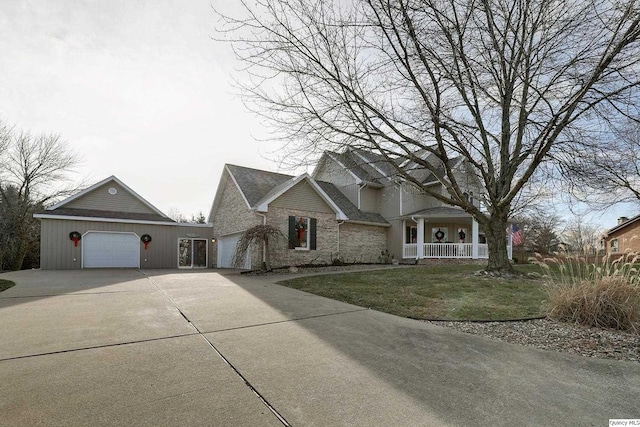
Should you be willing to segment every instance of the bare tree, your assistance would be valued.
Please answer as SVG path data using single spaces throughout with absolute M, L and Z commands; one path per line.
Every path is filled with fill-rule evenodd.
M 70 185 L 69 173 L 77 164 L 78 158 L 58 135 L 33 135 L 27 132 L 18 132 L 8 128 L 5 139 L 4 148 L 0 153 L 0 212 L 4 226 L 1 231 L 0 242 L 3 246 L 0 269 L 7 268 L 16 270 L 21 268 L 27 255 L 37 249 L 39 242 L 39 223 L 33 218 L 33 214 L 59 198 L 75 192 L 78 188 Z
M 396 167 L 398 176 L 443 202 L 460 207 L 475 217 L 485 232 L 489 246 L 488 270 L 512 272 L 506 253 L 505 231 L 514 200 L 529 183 L 539 167 L 558 146 L 564 146 L 596 116 L 638 101 L 640 15 L 636 1 L 598 0 L 393 0 L 315 1 L 311 0 L 259 0 L 244 2 L 240 16 L 216 11 L 222 21 L 219 38 L 230 42 L 245 68 L 247 78 L 240 82 L 248 104 L 276 125 L 277 134 L 290 148 L 282 155 L 298 165 L 325 149 L 338 150 L 344 146 L 361 147 L 377 152 Z M 486 213 L 469 203 L 448 160 L 460 155 L 484 185 Z M 435 174 L 447 189 L 443 194 L 425 185 L 400 166 L 408 160 Z M 440 162 L 427 162 L 416 154 L 431 152 Z
M 522 244 L 520 245 L 521 255 L 530 254 L 537 253 L 548 254 L 556 250 L 560 241 L 559 234 L 561 221 L 558 215 L 553 212 L 546 212 L 536 209 L 532 209 L 518 219 L 519 226 L 522 230 L 523 236 Z
M 177 208 L 175 207 L 171 207 L 168 212 L 168 216 L 176 222 L 179 223 L 188 223 L 189 221 L 185 215 Z
M 606 132 L 593 132 L 584 139 L 577 143 L 582 149 L 575 150 L 570 154 L 559 157 L 562 175 L 565 181 L 570 187 L 571 193 L 577 200 L 587 203 L 590 207 L 598 209 L 605 209 L 616 203 L 623 202 L 634 202 L 640 205 L 640 118 L 624 117 L 620 120 L 608 121 L 605 125 Z
M 259 224 L 244 231 L 236 247 L 233 258 L 232 264 L 237 267 L 243 266 L 247 252 L 251 245 L 256 245 L 262 250 L 262 269 L 269 272 L 272 268 L 270 258 L 271 251 L 274 246 L 286 241 L 284 234 L 276 227 L 264 224 Z
M 596 225 L 585 222 L 583 215 L 574 215 L 574 217 L 567 222 L 565 229 L 562 234 L 564 242 L 568 244 L 571 252 L 582 255 L 596 255 L 599 247 L 600 240 L 603 230 Z

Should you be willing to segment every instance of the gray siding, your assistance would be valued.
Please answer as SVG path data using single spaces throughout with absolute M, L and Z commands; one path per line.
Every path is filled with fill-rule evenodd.
M 64 206 L 68 208 L 113 211 L 139 213 L 156 213 L 137 198 L 115 182 L 111 181 L 72 201 Z M 107 191 L 112 187 L 117 190 L 117 194 L 113 195 Z
M 372 188 L 366 186 L 360 190 L 360 204 L 359 208 L 365 212 L 371 212 L 380 213 L 380 199 L 382 190 L 377 188 Z
M 320 168 L 314 175 L 314 179 L 333 183 L 356 207 L 358 204 L 357 197 L 358 199 L 358 185 L 355 177 L 331 158 L 325 155 L 324 161 Z
M 271 202 L 269 207 L 294 209 L 302 211 L 306 211 L 326 213 L 334 213 L 333 209 L 329 206 L 311 186 L 305 179 L 291 188 L 272 202 Z
M 406 214 L 419 211 L 425 209 L 439 206 L 443 204 L 432 197 L 423 193 L 418 189 L 410 185 L 403 185 L 402 189 L 403 191 L 403 214 Z
M 401 260 L 403 253 L 403 246 L 404 238 L 403 233 L 404 233 L 402 220 L 394 220 L 390 221 L 391 227 L 387 229 L 387 235 L 386 233 L 387 243 L 387 249 L 392 256 L 396 259 Z
M 388 220 L 392 218 L 396 217 L 400 215 L 400 210 L 399 205 L 400 201 L 399 194 L 399 189 L 393 185 L 389 185 L 384 187 L 381 191 L 380 198 L 380 213 L 384 218 Z
M 69 237 L 70 232 L 77 231 L 84 235 L 88 231 L 132 232 L 138 235 L 148 234 L 153 237 L 146 251 L 141 241 L 140 246 L 140 268 L 177 268 L 177 253 L 178 237 L 196 237 L 188 234 L 196 235 L 210 242 L 212 235 L 211 228 L 167 225 L 153 225 L 67 220 L 41 219 L 41 269 L 80 269 L 82 264 L 82 239 L 75 248 Z M 209 267 L 211 262 L 209 256 Z

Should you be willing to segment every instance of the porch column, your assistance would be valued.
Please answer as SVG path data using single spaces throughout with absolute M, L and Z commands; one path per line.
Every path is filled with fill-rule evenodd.
M 474 217 L 473 219 L 472 217 L 472 259 L 478 259 L 479 253 L 478 247 L 479 235 L 479 227 L 477 222 Z
M 418 218 L 417 225 L 417 259 L 421 259 L 424 258 L 424 218 Z

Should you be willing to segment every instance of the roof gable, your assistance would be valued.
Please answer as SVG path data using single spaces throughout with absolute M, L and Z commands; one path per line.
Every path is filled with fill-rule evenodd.
M 76 212 L 88 211 L 107 212 L 131 213 L 144 215 L 158 219 L 163 219 L 171 221 L 166 215 L 114 176 L 111 176 L 75 194 L 48 208 L 47 211 L 53 214 L 72 210 Z
M 294 179 L 293 176 L 233 165 L 227 164 L 225 167 L 230 174 L 246 201 L 249 207 L 254 207 L 269 193 L 273 192 L 274 188 L 285 184 L 289 181 Z
M 280 197 L 299 183 L 305 180 L 309 183 L 311 187 L 336 214 L 336 219 L 343 220 L 349 219 L 341 210 L 338 206 L 324 191 L 315 180 L 306 173 L 292 179 L 286 181 L 275 187 L 258 202 L 256 206 L 256 210 L 264 212 L 268 211 L 268 205 Z

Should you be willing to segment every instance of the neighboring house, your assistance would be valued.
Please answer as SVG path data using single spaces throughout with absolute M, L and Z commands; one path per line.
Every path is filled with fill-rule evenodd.
M 189 224 L 177 223 L 156 208 L 115 177 L 111 176 L 33 216 L 41 220 L 41 269 L 121 268 L 205 268 L 212 265 L 209 261 L 209 247 L 212 236 L 211 224 Z
M 285 238 L 286 242 L 273 250 L 271 256 L 274 265 L 297 265 L 309 263 L 330 263 L 337 258 L 349 262 L 376 262 L 386 247 L 386 234 L 390 225 L 379 213 L 366 213 L 360 210 L 331 183 L 317 180 L 306 174 L 297 177 L 226 164 L 223 171 L 209 217 L 209 222 L 213 223 L 213 233 L 216 241 L 213 250 L 216 266 L 226 268 L 234 266 L 232 262 L 237 244 L 244 231 L 258 224 L 268 224 L 280 229 Z M 241 266 L 245 268 L 259 267 L 263 256 L 254 247 Z
M 379 260 L 382 252 L 388 251 L 389 255 L 401 261 L 407 262 L 419 259 L 441 258 L 488 259 L 486 239 L 473 217 L 458 207 L 447 205 L 428 195 L 398 175 L 398 167 L 407 170 L 422 183 L 437 191 L 446 191 L 443 184 L 446 180 L 409 162 L 397 166 L 370 152 L 351 149 L 343 153 L 325 152 L 319 161 L 312 175 L 304 174 L 297 177 L 231 165 L 225 165 L 209 218 L 216 242 L 213 249 L 217 267 L 231 267 L 236 245 L 244 231 L 257 224 L 269 224 L 279 228 L 288 239 L 288 249 L 280 249 L 272 254 L 272 264 L 277 265 L 297 265 L 307 263 L 329 263 L 333 260 L 372 262 Z M 464 186 L 467 197 L 478 207 L 482 186 L 461 158 L 450 160 L 457 182 Z M 244 260 L 244 268 L 257 267 L 263 256 L 255 250 Z M 307 237 L 297 236 L 296 226 L 301 220 Z M 438 164 L 428 152 L 419 153 L 424 160 Z M 510 242 L 508 255 L 511 259 L 512 246 Z
M 601 249 L 607 254 L 615 255 L 616 254 L 623 254 L 627 252 L 640 252 L 640 214 L 630 219 L 626 217 L 622 217 L 618 218 L 618 225 L 612 228 L 606 232 L 601 241 L 602 242 Z

